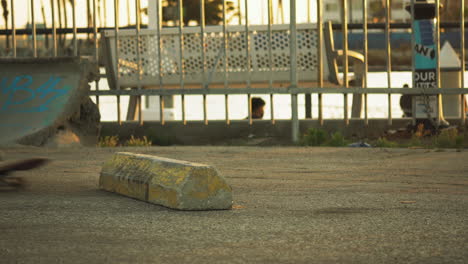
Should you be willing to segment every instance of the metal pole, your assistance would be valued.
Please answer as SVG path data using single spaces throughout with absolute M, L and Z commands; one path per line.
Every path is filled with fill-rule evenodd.
M 367 84 L 368 66 L 368 21 L 367 0 L 363 0 L 363 24 L 364 46 L 364 80 L 363 78 L 364 88 L 367 89 L 368 88 Z M 365 126 L 369 126 L 368 113 L 368 95 L 366 92 L 364 95 L 364 104 Z
M 15 19 L 15 15 L 14 0 L 12 0 L 10 1 L 11 11 L 11 15 L 12 33 L 12 40 L 13 56 L 15 59 L 17 55 L 16 38 L 16 30 Z
M 116 78 L 116 86 L 117 90 L 120 90 L 119 78 L 120 72 L 119 74 L 120 69 L 119 64 L 119 10 L 119 0 L 114 0 L 114 19 L 115 24 L 114 28 L 115 36 L 115 50 Z M 120 98 L 120 94 L 116 96 L 117 102 L 117 114 L 118 116 L 117 119 L 120 126 L 122 124 L 121 115 Z
M 318 42 L 318 46 L 317 44 L 318 50 L 318 75 L 319 87 L 323 89 L 323 51 L 322 53 L 323 45 L 323 13 L 322 0 L 317 0 L 317 22 Z M 322 95 L 320 92 L 318 95 L 318 117 L 320 126 L 323 126 L 324 122 L 323 121 L 323 100 Z
M 60 29 L 62 29 L 63 28 L 62 19 L 62 1 L 60 0 L 56 0 L 57 2 L 58 18 L 58 24 Z M 63 34 L 58 36 L 58 41 L 60 45 L 62 43 L 62 39 L 64 39 L 65 34 Z
M 136 13 L 135 11 L 136 21 L 136 31 L 137 43 L 136 47 L 137 51 L 138 75 L 138 78 L 137 89 L 140 90 L 142 89 L 142 74 L 143 68 L 142 70 L 141 50 L 140 46 L 141 41 L 140 32 L 141 34 L 140 17 L 140 13 L 141 7 L 140 0 L 135 0 L 135 5 Z M 140 125 L 143 125 L 142 112 L 142 97 L 140 94 L 138 97 L 138 121 Z
M 290 64 L 290 89 L 294 89 L 297 88 L 298 77 L 297 74 L 297 38 L 296 12 L 296 0 L 291 0 L 290 3 Z M 299 132 L 298 105 L 298 95 L 293 91 L 291 94 L 291 98 L 292 116 L 291 120 L 292 124 L 292 141 L 296 144 L 299 140 Z
M 97 6 L 97 0 L 93 0 L 93 25 L 94 45 L 94 58 L 96 62 L 99 62 L 99 54 L 98 37 L 97 22 L 96 18 L 97 18 L 96 14 L 98 9 Z M 99 82 L 97 79 L 95 82 L 96 91 L 99 91 Z M 96 95 L 96 104 L 99 108 L 100 100 L 98 99 L 100 99 L 98 95 Z
M 411 49 L 413 53 L 414 51 L 416 41 L 414 33 L 415 31 L 414 23 L 415 15 L 415 0 L 411 0 Z M 412 60 L 412 87 L 416 89 L 415 72 L 415 60 L 414 55 L 411 56 Z M 413 96 L 412 101 L 412 125 L 415 126 L 416 124 L 415 105 L 415 101 Z
M 161 92 L 163 89 L 163 75 L 162 70 L 163 72 L 162 59 L 162 47 L 161 43 L 162 43 L 161 37 L 162 25 L 162 5 L 160 0 L 156 0 L 157 6 L 157 30 L 158 44 L 157 42 L 158 50 L 158 64 L 159 84 L 159 88 Z M 160 116 L 160 119 L 161 125 L 165 125 L 164 110 L 164 98 L 161 94 L 159 97 Z
M 312 97 L 311 93 L 306 93 L 305 96 L 305 118 L 312 118 Z M 311 15 L 310 11 L 311 5 L 310 1 L 312 0 L 307 0 L 307 22 L 310 23 L 311 23 Z
M 1 2 L 3 10 L 3 15 L 5 26 L 5 30 L 8 30 L 8 14 L 9 16 L 7 0 L 1 0 Z M 5 39 L 5 47 L 8 52 L 9 52 L 10 46 L 10 37 L 8 33 L 5 33 L 6 38 Z
M 391 88 L 391 51 L 390 24 L 390 13 L 391 11 L 390 0 L 386 0 L 386 12 L 385 31 L 386 47 L 387 65 L 386 64 L 387 71 L 387 82 L 388 88 Z M 392 108 L 391 110 L 392 104 L 391 95 L 389 92 L 388 97 L 388 125 L 392 125 Z
M 54 1 L 52 0 L 50 1 L 51 5 L 52 18 L 53 36 L 53 56 L 56 57 L 57 55 L 57 38 L 56 25 L 56 21 L 55 8 Z
M 202 79 L 203 87 L 206 91 L 207 88 L 206 79 L 206 55 L 205 44 L 206 46 L 205 39 L 205 0 L 200 0 L 200 30 L 201 48 L 202 70 Z M 207 95 L 203 93 L 203 114 L 204 124 L 206 125 L 208 124 L 207 111 Z
M 185 85 L 184 64 L 184 42 L 183 29 L 184 25 L 183 16 L 183 0 L 178 0 L 178 7 L 179 25 L 178 30 L 179 28 L 179 51 L 180 55 L 179 58 L 180 80 L 180 89 L 184 89 Z M 182 112 L 182 117 L 183 123 L 185 126 L 187 122 L 186 119 L 185 99 L 185 95 L 183 93 L 181 96 Z
M 42 19 L 44 29 L 46 29 L 48 28 L 46 15 L 45 14 L 45 10 L 43 0 L 40 1 L 41 5 L 41 9 Z M 47 51 L 49 48 L 49 37 L 48 32 L 45 32 L 44 37 L 45 43 L 44 47 L 45 47 L 44 51 Z
M 77 34 L 76 16 L 76 0 L 74 0 L 70 3 L 72 3 L 72 10 L 73 28 L 73 54 L 74 56 L 78 56 L 78 51 Z
M 436 14 L 436 19 L 437 23 L 436 28 L 436 88 L 441 88 L 440 71 L 440 0 L 436 0 L 436 8 L 435 6 Z M 441 115 L 442 111 L 441 104 L 441 98 L 442 98 L 440 94 L 438 94 L 437 97 L 437 126 L 439 126 L 441 121 L 442 116 Z
M 91 22 L 92 18 L 91 13 L 91 4 L 90 0 L 86 0 L 86 5 L 87 21 L 87 27 L 90 28 L 91 28 Z M 87 41 L 90 41 L 91 37 L 90 38 L 90 33 L 87 33 Z
M 272 0 L 268 0 L 268 35 L 269 43 L 268 47 L 269 67 L 269 88 L 271 89 L 273 86 L 273 63 L 272 42 L 272 35 L 273 13 L 273 9 Z M 270 116 L 272 124 L 275 124 L 274 111 L 274 97 L 272 93 L 270 95 Z
M 460 18 L 460 25 L 461 41 L 460 45 L 461 49 L 461 88 L 464 89 L 465 87 L 465 79 L 464 75 L 465 71 L 465 22 L 465 5 L 464 1 L 461 1 Z M 464 128 L 466 123 L 465 100 L 465 95 L 461 93 L 461 124 L 462 124 Z
M 108 23 L 107 20 L 107 0 L 103 0 L 103 13 L 104 21 L 104 25 L 106 28 Z M 158 1 L 160 0 L 156 0 Z
M 31 19 L 32 27 L 33 45 L 33 57 L 36 58 L 37 56 L 37 41 L 36 28 L 35 17 L 34 4 L 34 0 L 31 0 Z
M 223 6 L 222 4 L 223 14 L 223 38 L 224 60 L 224 88 L 227 89 L 228 85 L 228 36 L 227 27 L 226 0 L 223 0 Z M 225 94 L 225 115 L 226 123 L 230 125 L 229 114 L 229 105 L 228 94 Z
M 347 88 L 349 87 L 348 74 L 348 30 L 347 26 L 348 22 L 348 18 L 347 1 L 343 0 L 342 28 L 343 40 L 343 45 L 344 55 L 343 60 L 344 74 L 343 79 L 344 83 L 344 87 Z M 344 94 L 344 116 L 345 126 L 349 125 L 348 108 L 348 95 Z
M 237 1 L 238 11 L 238 15 L 239 25 L 243 24 L 242 23 L 242 19 L 241 6 L 241 0 L 239 0 Z
M 130 6 L 130 0 L 128 0 L 126 1 L 127 13 L 126 11 L 127 15 L 127 25 L 130 26 L 131 24 Z M 138 14 L 137 15 L 138 17 Z
M 249 1 L 245 0 L 245 32 L 246 54 L 246 63 L 247 77 L 246 84 L 247 88 L 251 88 L 251 73 L 250 54 L 250 50 L 249 21 L 248 2 Z M 251 126 L 253 122 L 252 117 L 251 96 L 250 92 L 247 97 L 248 103 L 247 102 L 248 108 L 248 121 Z

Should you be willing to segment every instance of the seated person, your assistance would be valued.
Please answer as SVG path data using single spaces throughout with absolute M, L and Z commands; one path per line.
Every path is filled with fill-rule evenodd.
M 264 115 L 264 107 L 266 104 L 264 100 L 258 97 L 255 97 L 251 98 L 252 115 L 252 119 L 262 119 Z
M 400 105 L 401 109 L 403 112 L 403 117 L 412 117 L 412 96 L 414 95 L 407 94 L 403 94 L 400 98 Z M 409 86 L 410 85 L 406 84 L 402 87 L 405 88 L 409 88 Z
M 400 97 L 400 105 L 401 109 L 403 112 L 403 117 L 412 117 L 412 97 L 416 95 L 404 94 Z M 468 116 L 468 106 L 466 98 L 464 96 L 464 106 L 466 115 Z M 406 84 L 402 87 L 405 88 L 409 88 L 409 86 L 410 85 Z

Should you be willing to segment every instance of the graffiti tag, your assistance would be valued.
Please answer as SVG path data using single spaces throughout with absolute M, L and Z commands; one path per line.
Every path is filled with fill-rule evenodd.
M 33 77 L 30 75 L 21 75 L 13 78 L 10 83 L 7 77 L 3 78 L 0 83 L 0 88 L 2 95 L 6 95 L 6 100 L 0 108 L 0 112 L 21 113 L 25 113 L 44 112 L 48 110 L 52 102 L 61 97 L 67 94 L 71 87 L 66 85 L 60 88 L 58 86 L 62 78 L 52 76 L 44 83 L 36 89 L 33 88 Z

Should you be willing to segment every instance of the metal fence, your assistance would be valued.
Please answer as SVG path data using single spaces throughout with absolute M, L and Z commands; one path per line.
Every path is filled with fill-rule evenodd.
M 182 122 L 187 123 L 185 96 L 194 94 L 203 96 L 203 120 L 207 124 L 207 95 L 224 95 L 225 121 L 230 124 L 229 96 L 235 94 L 246 94 L 249 108 L 247 122 L 254 124 L 250 99 L 252 94 L 266 94 L 270 96 L 271 121 L 275 123 L 273 94 L 286 94 L 291 96 L 292 141 L 299 141 L 298 94 L 305 94 L 306 107 L 310 108 L 312 94 L 318 97 L 318 120 L 323 124 L 323 94 L 341 94 L 343 98 L 343 120 L 348 125 L 350 117 L 348 102 L 348 95 L 358 98 L 362 96 L 363 110 L 363 126 L 369 125 L 368 104 L 368 95 L 383 94 L 388 96 L 388 107 L 387 114 L 388 124 L 392 124 L 392 94 L 402 94 L 436 96 L 439 103 L 442 95 L 459 96 L 461 124 L 465 124 L 465 98 L 466 90 L 453 87 L 438 89 L 417 86 L 413 78 L 413 88 L 402 88 L 392 87 L 392 58 L 391 33 L 398 29 L 415 30 L 412 18 L 410 24 L 391 22 L 391 0 L 385 0 L 383 21 L 370 23 L 368 0 L 362 0 L 362 23 L 349 24 L 349 1 L 339 0 L 341 23 L 333 23 L 333 29 L 341 31 L 342 49 L 337 56 L 342 80 L 336 85 L 330 85 L 325 74 L 328 55 L 325 51 L 324 36 L 325 21 L 324 2 L 320 0 L 260 1 L 266 9 L 266 19 L 261 30 L 250 22 L 252 1 L 221 1 L 218 25 L 207 25 L 206 2 L 202 0 L 186 1 L 191 3 L 199 2 L 198 19 L 194 25 L 184 23 L 188 10 L 184 9 L 184 0 L 149 0 L 147 9 L 150 14 L 152 6 L 156 10 L 154 20 L 143 24 L 141 0 L 122 0 L 104 1 L 86 0 L 87 22 L 86 27 L 79 27 L 77 21 L 77 5 L 81 1 L 71 1 L 68 13 L 59 10 L 69 3 L 58 0 L 49 5 L 50 23 L 46 23 L 43 10 L 44 27 L 38 28 L 37 9 L 38 1 L 30 0 L 28 10 L 29 27 L 18 29 L 15 16 L 25 11 L 15 6 L 15 0 L 9 0 L 10 13 L 5 16 L 5 29 L 0 31 L 6 43 L 2 57 L 41 56 L 67 56 L 90 55 L 108 71 L 103 76 L 113 80 L 109 81 L 110 90 L 99 89 L 99 82 L 95 84 L 96 89 L 89 93 L 99 105 L 101 96 L 115 96 L 117 100 L 116 107 L 117 121 L 121 124 L 121 96 L 134 97 L 138 121 L 142 124 L 142 96 L 160 96 L 160 122 L 164 124 L 165 96 L 181 95 Z M 383 30 L 385 41 L 387 88 L 367 87 L 369 68 L 368 30 Z M 362 85 L 350 87 L 349 68 L 351 51 L 348 47 L 349 29 L 362 34 L 362 46 L 363 66 Z M 465 1 L 459 1 L 459 21 L 442 24 L 445 28 L 458 29 L 460 36 L 461 88 L 464 88 L 465 58 Z M 441 88 L 440 45 L 441 24 L 440 0 L 435 0 L 435 28 L 436 88 Z M 283 3 L 289 10 L 289 23 L 284 24 L 282 33 L 275 31 L 279 24 L 274 21 L 274 9 L 283 8 Z M 300 73 L 304 67 L 304 53 L 300 49 L 310 49 L 311 57 L 316 66 L 307 76 Z M 279 45 L 275 41 L 275 34 L 284 34 L 288 54 L 283 57 L 274 54 Z M 304 44 L 304 34 L 299 31 L 304 28 L 313 32 L 312 45 Z M 172 28 L 168 28 L 167 20 L 162 10 L 172 5 Z M 307 18 L 301 18 L 303 23 L 298 23 L 297 10 L 307 8 Z M 191 73 L 187 70 L 195 56 L 199 70 Z M 274 80 L 279 71 L 289 74 L 285 81 Z M 133 59 L 126 59 L 121 48 L 125 44 L 127 51 L 134 54 Z M 128 25 L 122 25 L 121 9 L 126 9 Z M 441 122 L 441 105 L 437 104 L 435 121 Z M 234 68 L 233 54 L 242 59 L 241 66 Z M 264 59 L 264 68 L 254 66 L 254 59 Z M 63 22 L 71 12 L 72 27 L 68 27 Z M 199 81 L 187 83 L 191 74 L 200 76 Z M 282 68 L 274 63 L 276 55 L 278 60 L 288 65 Z M 213 83 L 213 75 L 221 76 L 218 86 Z M 257 40 L 264 33 L 264 45 L 260 47 Z M 411 65 L 412 77 L 416 72 L 414 60 Z M 134 83 L 125 82 L 131 72 Z M 239 71 L 242 80 L 232 81 Z M 258 54 L 257 49 L 264 49 L 263 58 Z M 415 47 L 416 41 L 413 33 L 411 47 Z M 168 63 L 174 68 L 172 73 L 167 71 Z M 262 81 L 257 80 L 254 75 L 260 72 Z M 168 41 L 175 47 L 168 52 Z M 411 18 L 415 17 L 414 8 L 411 8 Z M 217 33 L 218 43 L 214 45 L 214 37 Z M 311 13 L 311 5 L 315 5 L 315 13 Z M 172 39 L 165 35 L 172 30 Z M 233 49 L 235 40 L 241 43 Z M 153 73 L 148 73 L 148 67 L 153 67 Z M 410 7 L 419 1 L 411 0 Z M 19 47 L 18 40 L 22 40 L 23 47 Z M 236 12 L 231 12 L 233 6 L 238 8 Z M 167 62 L 170 53 L 173 61 Z M 188 44 L 194 49 L 188 51 Z M 149 54 L 155 54 L 152 61 Z M 198 36 L 191 39 L 190 34 Z M 153 40 L 146 43 L 145 38 Z M 107 35 L 107 44 L 103 43 Z M 144 82 L 148 78 L 153 81 Z M 5 7 L 7 1 L 2 1 Z M 128 40 L 130 34 L 133 39 Z

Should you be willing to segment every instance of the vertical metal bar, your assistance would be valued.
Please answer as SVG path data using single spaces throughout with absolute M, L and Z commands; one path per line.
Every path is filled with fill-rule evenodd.
M 58 24 L 60 29 L 62 29 L 63 28 L 62 19 L 62 1 L 60 0 L 56 0 L 57 2 L 58 18 Z M 65 34 L 63 34 L 58 36 L 59 40 L 58 38 L 59 43 L 62 43 L 62 39 L 64 39 Z
M 464 89 L 465 87 L 465 79 L 464 75 L 465 71 L 465 5 L 464 1 L 461 1 L 460 18 L 460 25 L 461 41 L 460 45 L 461 49 L 461 88 Z M 461 108 L 461 123 L 464 128 L 466 123 L 465 101 L 465 95 L 461 94 L 460 98 Z
M 55 5 L 53 0 L 51 0 L 51 7 L 52 19 L 53 37 L 53 56 L 56 57 L 57 55 L 57 39 L 56 24 Z
M 413 54 L 416 42 L 415 37 L 415 30 L 414 26 L 415 14 L 415 0 L 411 0 L 410 4 L 411 6 L 411 47 L 412 53 L 411 57 L 412 61 L 412 87 L 416 89 L 415 74 L 415 59 Z M 412 125 L 414 126 L 416 125 L 415 104 L 414 96 L 413 95 L 411 102 L 412 100 Z
M 305 96 L 305 117 L 308 118 L 312 118 L 312 97 L 311 93 L 306 93 Z M 311 0 L 307 0 L 307 23 L 311 23 L 311 14 L 310 10 L 311 6 Z
M 279 1 L 278 4 L 278 8 L 277 17 L 278 17 L 278 12 L 280 13 L 279 17 L 281 18 L 277 18 L 277 21 L 280 20 L 281 20 L 281 24 L 284 24 L 284 13 L 282 1 Z
M 184 64 L 184 40 L 183 31 L 184 23 L 183 18 L 184 20 L 183 13 L 183 0 L 178 0 L 178 9 L 179 25 L 178 30 L 179 28 L 179 51 L 180 55 L 179 58 L 180 80 L 180 89 L 184 89 L 185 85 Z M 187 122 L 186 119 L 185 99 L 185 95 L 183 93 L 181 96 L 182 112 L 182 117 L 183 123 L 185 126 Z
M 290 88 L 293 89 L 297 88 L 298 77 L 297 74 L 297 36 L 296 13 L 296 0 L 291 0 L 290 3 Z M 292 115 L 291 119 L 292 125 L 292 141 L 296 144 L 299 140 L 299 130 L 298 107 L 298 94 L 293 91 L 291 93 L 291 99 Z
M 206 46 L 205 39 L 205 0 L 200 0 L 200 31 L 201 49 L 202 71 L 202 78 L 203 88 L 207 90 L 206 77 L 206 53 L 205 44 Z M 204 124 L 206 125 L 208 124 L 207 111 L 207 95 L 203 93 L 203 112 Z M 241 21 L 240 18 L 239 21 Z
M 364 74 L 363 81 L 365 90 L 366 89 L 368 88 L 367 82 L 368 74 L 368 21 L 367 0 L 363 0 L 363 24 L 364 46 Z M 369 126 L 368 113 L 368 94 L 364 92 L 364 118 L 365 126 Z
M 162 42 L 161 38 L 162 24 L 162 7 L 161 0 L 156 0 L 157 6 L 157 33 L 158 41 L 157 45 L 158 51 L 158 63 L 159 85 L 159 90 L 162 91 L 163 89 L 163 75 L 162 70 L 163 72 L 162 59 Z M 165 125 L 164 108 L 164 96 L 160 95 L 159 98 L 160 115 L 160 119 L 161 125 Z
M 104 21 L 104 25 L 106 28 L 108 24 L 107 17 L 107 0 L 103 0 L 103 13 Z
M 116 86 L 117 90 L 120 90 L 120 86 L 119 79 L 120 75 L 119 70 L 120 72 L 119 59 L 119 0 L 114 0 L 114 20 L 115 44 L 115 53 L 116 75 Z M 121 115 L 120 98 L 120 94 L 116 96 L 117 102 L 117 114 L 118 116 L 117 119 L 120 126 L 122 124 Z
M 390 90 L 391 86 L 391 49 L 390 28 L 390 13 L 391 11 L 390 0 L 386 0 L 386 7 L 385 12 L 386 10 L 385 19 L 385 30 L 386 48 L 387 66 L 386 64 L 387 76 L 387 85 Z M 392 108 L 391 110 L 392 104 L 391 95 L 389 92 L 388 97 L 388 125 L 392 125 Z
M 72 10 L 73 28 L 73 54 L 74 56 L 78 56 L 78 50 L 77 33 L 76 15 L 76 0 L 74 0 L 70 3 L 72 3 Z
M 271 123 L 273 124 L 277 123 L 275 122 L 274 113 L 274 94 L 271 93 L 270 96 L 270 111 L 271 119 Z
M 246 56 L 246 65 L 247 77 L 246 84 L 247 88 L 251 88 L 251 74 L 250 53 L 250 40 L 249 17 L 248 2 L 249 1 L 245 0 L 245 34 Z M 248 101 L 247 106 L 248 104 L 248 121 L 251 126 L 253 122 L 252 117 L 251 96 L 250 92 L 247 97 Z
M 436 12 L 436 42 L 436 88 L 441 88 L 440 71 L 440 0 L 435 0 L 436 6 L 435 8 Z M 437 125 L 440 125 L 441 120 L 442 116 L 441 117 L 442 112 L 441 103 L 441 94 L 437 94 Z
M 41 0 L 41 9 L 42 21 L 44 29 L 46 29 L 48 28 L 46 15 L 45 14 L 45 10 L 43 1 Z M 45 32 L 44 35 L 43 40 L 44 38 L 44 44 L 43 46 L 45 47 L 44 51 L 48 50 L 49 48 L 49 36 L 47 32 Z
M 237 1 L 238 11 L 238 15 L 239 25 L 243 24 L 242 23 L 242 19 L 241 4 L 241 0 L 239 0 Z
M 272 44 L 273 40 L 272 35 L 273 13 L 273 9 L 272 0 L 268 0 L 268 41 L 269 45 L 268 46 L 269 68 L 269 88 L 271 89 L 273 86 L 273 61 Z M 270 112 L 271 120 L 272 124 L 275 124 L 274 111 L 274 98 L 273 94 L 270 94 Z
M 135 13 L 136 19 L 135 17 L 136 25 L 136 40 L 137 40 L 136 44 L 137 54 L 138 72 L 138 76 L 137 89 L 140 90 L 142 89 L 142 71 L 143 71 L 142 67 L 141 54 L 141 47 L 140 43 L 141 41 L 140 32 L 141 34 L 140 15 L 141 5 L 140 0 L 135 0 L 135 9 L 136 9 Z M 140 125 L 143 125 L 142 112 L 142 96 L 138 94 L 138 121 Z
M 90 28 L 91 28 L 91 16 L 90 18 L 91 14 L 91 5 L 90 0 L 86 0 L 86 6 L 87 22 L 87 27 Z M 88 41 L 90 42 L 90 34 L 89 32 L 86 34 L 87 40 Z
M 97 9 L 98 11 L 97 4 L 97 0 L 93 0 L 93 25 L 94 45 L 94 57 L 95 61 L 99 64 L 99 52 L 98 39 L 97 20 Z M 95 84 L 96 91 L 99 91 L 99 80 L 97 80 L 96 79 Z M 100 99 L 98 95 L 96 95 L 96 104 L 99 108 L 100 100 Z
M 11 11 L 11 15 L 12 33 L 12 44 L 13 52 L 13 56 L 15 59 L 17 55 L 16 38 L 16 32 L 15 15 L 14 0 L 12 0 L 10 1 Z
M 344 54 L 343 60 L 343 64 L 344 70 L 343 77 L 344 87 L 347 88 L 349 87 L 348 74 L 348 18 L 347 1 L 343 0 L 342 21 L 343 46 Z M 344 119 L 345 125 L 349 125 L 348 108 L 348 94 L 344 94 Z
M 37 56 L 37 41 L 36 28 L 35 17 L 34 4 L 34 0 L 31 0 L 31 16 L 32 32 L 33 50 L 33 57 L 36 58 Z
M 127 25 L 129 26 L 131 25 L 131 21 L 130 6 L 130 0 L 128 0 L 126 1 L 127 13 L 126 11 L 127 15 Z
M 224 62 L 224 88 L 227 89 L 228 85 L 228 41 L 227 20 L 227 13 L 226 0 L 223 0 L 223 6 L 222 4 L 223 14 L 223 40 Z M 229 112 L 229 101 L 228 94 L 225 94 L 225 115 L 226 123 L 230 125 Z
M 323 51 L 322 53 L 323 45 L 323 13 L 322 0 L 317 0 L 317 22 L 318 44 L 318 77 L 319 87 L 323 89 Z M 323 126 L 323 100 L 322 95 L 320 92 L 318 95 L 318 117 L 320 126 Z

